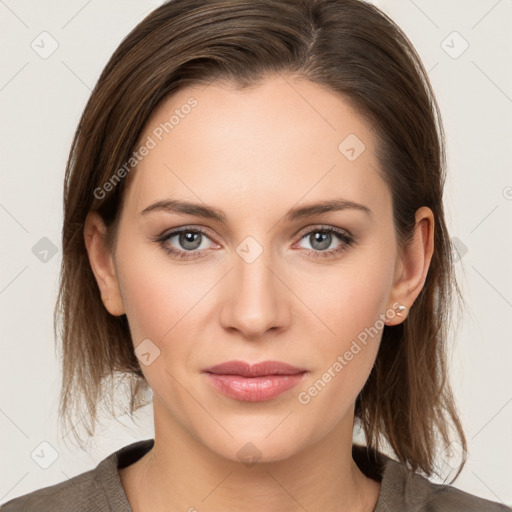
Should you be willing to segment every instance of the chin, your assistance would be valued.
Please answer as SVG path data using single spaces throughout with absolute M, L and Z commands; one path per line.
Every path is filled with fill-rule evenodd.
M 242 463 L 249 467 L 257 463 L 271 463 L 286 460 L 299 452 L 302 448 L 302 440 L 289 435 L 289 429 L 283 429 L 282 433 L 268 434 L 272 429 L 262 428 L 259 434 L 235 435 L 233 439 L 228 435 L 223 437 L 223 439 L 211 439 L 203 440 L 203 442 L 208 449 L 229 461 Z

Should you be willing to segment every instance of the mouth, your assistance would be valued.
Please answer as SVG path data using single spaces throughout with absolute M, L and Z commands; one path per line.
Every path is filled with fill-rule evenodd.
M 254 402 L 270 400 L 299 384 L 308 373 L 308 370 L 277 361 L 268 361 L 252 364 L 241 361 L 229 361 L 203 370 L 210 384 L 218 391 L 230 398 L 247 402 Z

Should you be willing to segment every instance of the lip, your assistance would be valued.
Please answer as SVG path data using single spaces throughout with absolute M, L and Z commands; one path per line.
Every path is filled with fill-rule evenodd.
M 228 397 L 242 401 L 251 402 L 266 401 L 274 398 L 295 386 L 308 374 L 307 370 L 277 361 L 268 361 L 252 364 L 241 361 L 228 361 L 204 370 L 203 371 L 214 388 Z
M 307 369 L 295 367 L 286 363 L 275 361 L 265 361 L 251 364 L 243 361 L 233 360 L 232 361 L 228 361 L 203 370 L 204 372 L 216 374 L 229 375 L 237 375 L 245 377 L 256 377 L 272 375 L 291 375 L 305 372 Z

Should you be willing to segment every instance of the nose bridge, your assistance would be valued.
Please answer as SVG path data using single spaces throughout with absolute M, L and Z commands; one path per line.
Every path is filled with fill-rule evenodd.
M 272 268 L 275 262 L 270 247 L 263 247 L 253 236 L 247 236 L 236 248 L 236 254 L 234 258 L 234 268 L 231 274 L 232 284 L 230 296 L 225 302 L 222 318 L 224 326 L 239 329 L 246 337 L 254 337 L 264 333 L 268 329 L 281 325 L 283 321 L 282 315 L 284 306 L 282 294 L 282 285 L 274 274 L 276 270 Z

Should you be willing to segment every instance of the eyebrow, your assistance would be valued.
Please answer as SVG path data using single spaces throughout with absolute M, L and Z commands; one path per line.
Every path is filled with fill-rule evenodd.
M 217 208 L 201 204 L 178 200 L 162 200 L 150 205 L 140 212 L 140 215 L 146 215 L 151 212 L 160 211 L 171 213 L 181 213 L 218 221 L 227 225 L 227 216 L 223 211 Z M 356 210 L 364 212 L 371 217 L 373 213 L 367 206 L 341 198 L 337 198 L 329 200 L 322 201 L 302 206 L 292 208 L 284 216 L 286 221 L 292 221 L 332 211 L 351 210 Z

